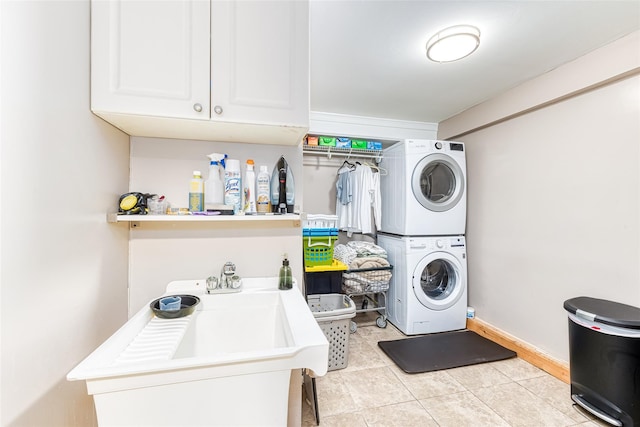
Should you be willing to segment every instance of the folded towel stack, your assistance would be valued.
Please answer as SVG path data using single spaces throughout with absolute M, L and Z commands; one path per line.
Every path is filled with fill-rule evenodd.
M 334 250 L 334 257 L 350 267 L 343 275 L 343 291 L 348 294 L 361 293 L 369 293 L 382 292 L 388 289 L 391 276 L 391 267 L 387 259 L 387 254 L 384 249 L 370 242 L 358 241 L 351 241 L 345 245 L 341 244 L 337 245 Z
M 349 266 L 356 258 L 369 257 L 387 258 L 386 250 L 381 247 L 370 242 L 362 241 L 351 241 L 346 244 L 339 244 L 334 247 L 334 258 Z

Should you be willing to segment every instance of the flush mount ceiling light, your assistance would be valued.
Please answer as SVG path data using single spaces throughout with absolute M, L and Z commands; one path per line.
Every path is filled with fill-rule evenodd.
M 426 46 L 426 53 L 428 58 L 435 62 L 452 62 L 463 58 L 474 52 L 478 47 L 480 43 L 480 32 L 478 28 L 468 25 L 457 25 L 442 30 L 429 39 Z

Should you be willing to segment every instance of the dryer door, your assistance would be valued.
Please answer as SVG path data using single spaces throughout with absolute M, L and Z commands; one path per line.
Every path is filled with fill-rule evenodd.
M 412 178 L 412 189 L 414 196 L 420 204 L 430 211 L 439 212 L 443 212 L 452 208 L 459 202 L 463 195 L 464 189 L 464 174 L 458 163 L 449 156 L 438 153 L 426 156 L 417 164 L 413 171 Z
M 447 252 L 434 252 L 425 256 L 417 265 L 413 273 L 412 284 L 414 292 L 419 302 L 431 310 L 444 310 L 454 305 L 460 298 L 463 294 L 466 286 L 466 282 L 460 262 L 454 256 Z

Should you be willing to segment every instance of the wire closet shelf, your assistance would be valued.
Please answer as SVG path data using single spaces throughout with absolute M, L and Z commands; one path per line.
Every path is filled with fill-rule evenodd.
M 326 146 L 313 146 L 305 145 L 303 148 L 303 154 L 320 155 L 326 156 L 330 160 L 332 156 L 343 157 L 365 158 L 372 159 L 378 164 L 383 159 L 382 150 L 345 148 L 341 148 Z

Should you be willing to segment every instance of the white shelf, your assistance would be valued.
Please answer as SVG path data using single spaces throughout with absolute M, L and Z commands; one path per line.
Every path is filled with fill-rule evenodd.
M 306 154 L 326 156 L 329 160 L 333 156 L 346 157 L 369 158 L 374 159 L 376 163 L 380 162 L 383 156 L 382 150 L 359 149 L 349 148 L 340 148 L 327 146 L 303 145 L 303 155 Z
M 310 124 L 308 134 L 313 135 L 341 136 L 381 141 L 385 147 L 404 139 L 437 139 L 438 123 L 409 121 L 369 117 L 310 111 Z
M 211 216 L 201 215 L 119 215 L 115 213 L 107 213 L 107 221 L 111 223 L 124 222 L 130 223 L 151 222 L 211 222 L 215 223 L 226 222 L 263 222 L 268 223 L 273 222 L 282 223 L 291 222 L 291 227 L 300 227 L 301 221 L 301 216 L 297 214 L 286 214 L 276 215 L 272 214 L 258 215 L 215 215 Z

